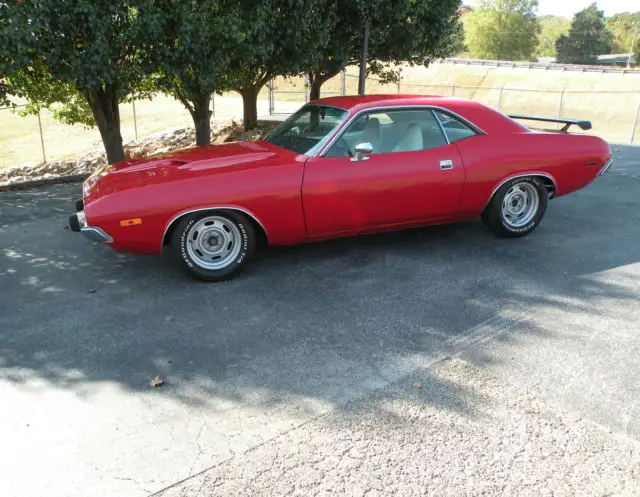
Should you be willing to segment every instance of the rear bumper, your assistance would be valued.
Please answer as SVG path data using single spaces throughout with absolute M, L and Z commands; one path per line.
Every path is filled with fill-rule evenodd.
M 93 242 L 108 243 L 113 243 L 113 238 L 105 231 L 98 227 L 90 226 L 87 224 L 86 217 L 83 210 L 78 210 L 78 212 L 69 217 L 69 229 L 72 231 L 81 233 L 88 239 Z M 83 207 L 81 203 L 76 203 L 76 208 Z

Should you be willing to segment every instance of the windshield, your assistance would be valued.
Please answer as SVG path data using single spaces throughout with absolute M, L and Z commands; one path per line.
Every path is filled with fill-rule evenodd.
M 314 104 L 310 104 L 303 107 L 271 132 L 265 139 L 268 143 L 302 154 L 313 155 L 328 140 L 332 133 L 344 120 L 349 111 L 340 108 Z

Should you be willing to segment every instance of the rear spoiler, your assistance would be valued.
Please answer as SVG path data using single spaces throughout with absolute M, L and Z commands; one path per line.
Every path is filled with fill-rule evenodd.
M 592 129 L 592 123 L 589 121 L 577 120 L 573 120 L 558 118 L 551 118 L 530 116 L 518 115 L 509 115 L 508 117 L 512 119 L 526 120 L 546 122 L 557 123 L 566 125 L 560 131 L 567 132 L 572 125 L 576 125 L 581 129 L 585 131 Z

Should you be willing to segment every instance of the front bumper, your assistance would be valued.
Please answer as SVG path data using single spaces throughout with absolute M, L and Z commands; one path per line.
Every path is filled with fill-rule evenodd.
M 69 230 L 76 232 L 80 232 L 88 239 L 93 242 L 108 243 L 113 242 L 113 238 L 105 231 L 99 227 L 89 226 L 87 223 L 83 208 L 82 202 L 80 201 L 76 203 L 76 208 L 79 209 L 77 213 L 70 216 L 69 219 Z
M 613 159 L 611 159 L 602 167 L 603 168 L 599 171 L 598 176 L 603 176 L 609 169 L 613 164 Z

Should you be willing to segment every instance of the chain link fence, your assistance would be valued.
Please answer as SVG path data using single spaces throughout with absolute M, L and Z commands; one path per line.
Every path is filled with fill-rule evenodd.
M 506 114 L 522 114 L 590 120 L 594 125 L 592 132 L 614 143 L 625 144 L 640 144 L 640 86 L 634 84 L 630 90 L 612 90 L 559 88 L 545 89 L 512 87 L 509 83 L 499 85 L 427 84 L 403 80 L 397 83 L 384 83 L 375 78 L 367 78 L 366 93 L 407 94 L 418 94 L 468 98 L 492 107 Z M 49 111 L 42 111 L 37 115 L 21 116 L 7 108 L 0 108 L 0 167 L 22 164 L 45 162 L 103 149 L 99 133 L 95 128 L 88 129 L 81 126 L 68 126 L 55 121 Z M 122 136 L 124 143 L 172 128 L 193 126 L 191 117 L 184 107 L 174 99 L 158 94 L 153 100 L 138 100 L 120 107 Z M 300 105 L 309 100 L 309 84 L 305 77 L 277 78 L 267 84 L 258 96 L 258 115 L 263 118 L 280 118 L 294 112 Z M 242 119 L 242 99 L 236 94 L 224 94 L 213 98 L 213 111 L 216 120 Z M 357 94 L 358 77 L 344 71 L 323 85 L 321 97 Z

